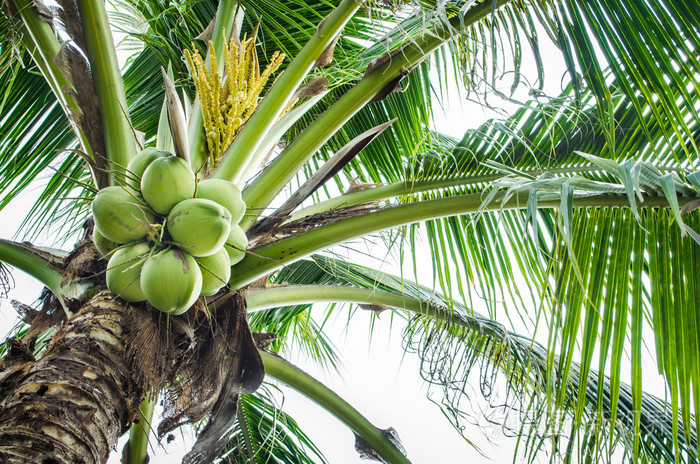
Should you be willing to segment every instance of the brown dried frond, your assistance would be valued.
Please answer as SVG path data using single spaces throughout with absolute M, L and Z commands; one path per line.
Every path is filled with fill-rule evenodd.
M 23 336 L 23 341 L 30 349 L 35 350 L 37 341 L 47 330 L 61 326 L 66 320 L 66 314 L 60 302 L 48 288 L 43 288 L 40 298 L 41 304 L 41 309 L 37 309 L 12 299 L 11 303 L 23 322 L 31 326 Z
M 198 436 L 198 441 L 183 462 L 207 462 L 217 456 L 227 441 L 227 434 L 236 417 L 237 402 L 239 393 L 248 393 L 258 388 L 264 376 L 264 367 L 248 324 L 245 301 L 241 293 L 235 293 L 224 302 L 208 317 L 201 311 L 186 315 L 192 319 L 186 323 L 193 329 L 190 346 L 183 354 L 177 369 L 172 372 L 163 396 L 164 408 L 164 418 L 158 428 L 160 438 L 180 425 L 198 421 L 209 415 L 207 425 Z

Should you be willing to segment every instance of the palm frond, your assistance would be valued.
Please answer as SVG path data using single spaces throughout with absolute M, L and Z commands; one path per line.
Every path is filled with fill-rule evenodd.
M 584 32 L 571 25 L 564 27 L 564 8 L 552 2 L 507 2 L 505 6 L 467 30 L 461 31 L 452 52 L 465 62 L 463 69 L 470 83 L 475 84 L 479 75 L 475 69 L 484 69 L 483 82 L 495 80 L 493 66 L 505 66 L 497 56 L 503 41 L 510 41 L 512 47 L 522 48 L 519 42 L 528 40 L 537 51 L 537 33 L 534 24 L 539 23 L 562 50 L 570 67 L 571 80 L 564 94 L 554 97 L 539 96 L 544 102 L 534 109 L 531 103 L 503 126 L 493 123 L 479 131 L 468 133 L 463 144 L 464 153 L 457 153 L 460 163 L 466 163 L 470 173 L 483 168 L 475 165 L 496 151 L 511 161 L 538 170 L 557 162 L 565 165 L 572 152 L 568 144 L 588 144 L 604 157 L 630 157 L 629 152 L 641 150 L 646 157 L 653 156 L 664 163 L 690 161 L 687 147 L 694 147 L 698 120 L 696 107 L 697 77 L 680 71 L 693 68 L 695 59 L 686 54 L 697 48 L 697 35 L 687 22 L 682 30 L 669 30 L 668 25 L 683 8 L 663 8 L 663 2 L 646 2 L 624 13 L 617 10 L 618 6 L 605 4 L 596 8 L 613 10 L 602 12 L 628 20 L 643 30 L 663 37 L 664 46 L 673 47 L 672 57 L 659 58 L 658 48 L 638 42 L 632 44 L 641 60 L 618 66 L 619 56 L 610 51 L 593 56 L 585 55 L 599 43 L 605 43 L 603 32 L 592 28 Z M 412 131 L 413 141 L 408 150 L 381 151 L 379 165 L 391 168 L 380 175 L 360 173 L 369 182 L 394 181 L 401 177 L 411 154 L 429 153 L 417 131 Z M 416 34 L 409 25 L 401 23 L 361 55 L 371 59 L 381 50 L 386 52 Z M 458 13 L 457 2 L 440 2 L 436 11 L 423 11 L 408 19 L 417 31 L 424 31 L 424 24 L 441 13 L 446 17 Z M 679 89 L 677 97 L 653 87 L 660 77 L 667 74 Z M 437 167 L 432 161 L 427 172 L 418 164 L 413 166 L 413 174 L 432 175 Z M 348 124 L 358 134 L 372 125 L 362 125 L 359 115 Z M 415 106 L 405 103 L 399 119 L 414 120 L 409 114 Z M 631 79 L 628 74 L 641 67 L 655 71 L 656 75 L 648 76 L 640 72 Z M 514 54 L 513 66 L 528 58 L 522 50 Z M 618 23 L 604 22 L 609 27 L 629 28 L 620 18 Z M 658 105 L 657 100 L 678 99 L 673 105 Z M 342 143 L 330 141 L 328 151 L 332 152 Z M 565 2 L 568 8 L 586 10 L 573 2 Z M 576 71 L 577 58 L 581 63 L 583 78 Z M 472 151 L 476 147 L 487 149 L 484 155 Z M 545 112 L 550 118 L 532 115 L 537 111 Z M 528 153 L 526 140 L 537 147 Z M 393 156 L 396 161 L 384 164 L 383 159 Z M 418 84 L 415 80 L 407 86 L 409 91 Z M 649 64 L 655 60 L 662 61 L 658 67 Z M 384 120 L 373 115 L 373 122 Z M 480 53 L 487 49 L 486 58 Z M 377 154 L 368 152 L 367 158 Z M 522 115 L 529 112 L 530 119 Z
M 592 370 L 590 363 L 580 365 L 565 351 L 556 357 L 553 351 L 528 337 L 511 332 L 497 322 L 474 314 L 471 310 L 424 287 L 384 273 L 336 259 L 316 256 L 313 261 L 338 284 L 398 293 L 429 302 L 443 316 L 414 316 L 404 332 L 405 350 L 418 354 L 423 363 L 421 373 L 425 380 L 443 390 L 442 408 L 459 431 L 476 415 L 485 415 L 500 424 L 512 413 L 522 426 L 510 430 L 514 435 L 524 433 L 525 455 L 544 445 L 544 440 L 549 438 L 553 453 L 569 454 L 596 460 L 610 454 L 615 446 L 621 445 L 628 458 L 637 455 L 645 462 L 675 462 L 677 449 L 683 462 L 693 462 L 696 455 L 697 437 L 694 429 L 678 430 L 677 423 L 680 418 L 677 409 L 665 402 L 621 381 L 619 376 L 620 342 L 611 342 L 613 363 L 619 363 L 609 377 Z M 485 396 L 492 408 L 487 411 L 470 411 L 470 391 Z M 626 324 L 611 324 L 610 335 L 628 332 Z M 633 324 L 639 324 L 639 313 L 635 310 L 632 316 Z M 499 372 L 505 376 L 505 388 L 498 378 Z M 604 360 L 598 365 L 601 370 L 606 370 Z M 642 373 L 634 371 L 632 378 Z
M 475 293 L 489 304 L 491 316 L 508 301 L 508 305 L 535 308 L 539 298 L 552 301 L 559 312 L 545 315 L 550 323 L 561 323 L 550 350 L 559 345 L 565 383 L 574 353 L 582 350 L 582 379 L 586 379 L 595 347 L 611 347 L 602 351 L 598 364 L 604 369 L 609 366 L 613 384 L 620 382 L 624 334 L 634 325 L 636 337 L 641 337 L 641 311 L 656 311 L 656 318 L 648 317 L 657 336 L 658 359 L 671 389 L 671 404 L 683 416 L 686 439 L 694 429 L 691 396 L 696 395 L 693 360 L 697 343 L 692 319 L 684 318 L 685 325 L 658 316 L 690 299 L 687 307 L 694 307 L 693 296 L 669 293 L 666 285 L 675 281 L 677 288 L 692 280 L 692 274 L 674 270 L 693 267 L 693 253 L 669 250 L 652 234 L 645 235 L 634 221 L 640 221 L 633 198 L 643 190 L 668 197 L 675 226 L 672 243 L 690 242 L 679 237 L 687 231 L 680 221 L 680 207 L 673 206 L 676 195 L 698 195 L 688 183 L 681 187 L 673 171 L 694 180 L 693 167 L 685 152 L 694 145 L 698 127 L 693 104 L 679 108 L 688 130 L 669 139 L 670 125 L 646 106 L 641 119 L 637 102 L 614 84 L 609 88 L 615 113 L 602 115 L 593 98 L 575 100 L 571 86 L 560 100 L 523 109 L 505 124 L 492 121 L 475 131 L 470 131 L 449 156 L 426 156 L 412 173 L 418 179 L 463 178 L 463 187 L 404 197 L 403 201 L 419 201 L 458 193 L 482 191 L 486 182 L 469 182 L 470 176 L 521 173 L 525 185 L 547 184 L 555 179 L 539 175 L 551 165 L 558 183 L 555 196 L 562 199 L 560 211 L 537 211 L 537 193 L 519 212 L 482 213 L 476 216 L 451 218 L 427 223 L 426 228 L 434 260 L 435 275 L 445 293 L 456 287 L 464 300 L 473 303 Z M 565 190 L 592 190 L 596 187 L 626 193 L 633 205 L 630 215 L 611 209 L 598 211 L 583 225 L 587 214 L 566 205 Z M 636 405 L 640 403 L 641 368 L 637 360 L 633 374 Z M 578 155 L 579 148 L 604 159 L 621 161 L 603 169 L 607 160 L 591 166 L 591 158 Z M 661 246 L 656 267 L 638 258 Z M 511 275 L 528 276 L 531 292 L 522 292 Z M 612 151 L 606 117 L 614 117 L 616 143 Z M 664 211 L 647 210 L 644 214 L 650 225 L 663 217 Z M 643 234 L 636 252 L 630 252 L 632 234 Z M 610 414 L 615 418 L 618 396 L 612 393 Z M 692 79 L 684 81 L 689 95 L 696 95 Z M 638 305 L 632 319 L 626 310 L 631 301 Z M 639 359 L 639 340 L 633 340 L 634 358 Z M 575 342 L 585 326 L 583 347 Z M 558 287 L 547 284 L 553 271 Z M 654 168 L 643 168 L 645 160 L 654 160 Z M 679 431 L 678 414 L 673 415 L 674 429 Z M 686 265 L 673 261 L 680 256 L 689 261 Z M 530 225 L 535 232 L 533 241 L 527 237 Z M 477 291 L 461 285 L 467 279 Z M 697 246 L 691 242 L 682 244 L 690 250 Z M 649 278 L 652 288 L 639 283 Z M 409 234 L 412 246 L 419 238 Z M 683 337 L 673 340 L 677 329 Z M 575 180 L 574 172 L 580 176 L 581 182 Z M 641 296 L 653 292 L 656 297 Z M 584 389 L 579 394 L 584 399 Z
M 540 63 L 538 30 L 543 32 L 561 49 L 568 71 L 568 78 L 578 95 L 591 91 L 596 98 L 600 119 L 604 122 L 609 149 L 614 153 L 617 143 L 613 134 L 616 128 L 612 115 L 615 108 L 614 95 L 609 88 L 610 79 L 620 82 L 620 92 L 630 99 L 638 118 L 646 119 L 645 107 L 650 106 L 654 120 L 664 123 L 664 135 L 669 142 L 681 142 L 693 134 L 689 121 L 698 124 L 698 113 L 693 111 L 690 120 L 682 114 L 696 105 L 692 90 L 698 88 L 698 77 L 691 70 L 697 68 L 697 51 L 700 46 L 697 24 L 698 12 L 687 3 L 650 0 L 623 6 L 615 2 L 604 2 L 593 5 L 578 0 L 546 1 L 513 1 L 506 4 L 472 28 L 461 30 L 457 45 L 465 83 L 473 90 L 499 91 L 499 80 L 506 73 L 514 69 L 511 87 L 519 82 L 519 64 L 531 58 Z M 690 159 L 695 146 L 690 144 L 683 158 Z M 539 65 L 537 74 L 540 81 L 547 73 Z M 441 5 L 450 5 L 454 2 L 437 2 Z M 531 47 L 532 53 L 523 52 Z
M 90 175 L 86 165 L 77 154 L 66 152 L 66 147 L 77 147 L 77 141 L 61 108 L 47 83 L 22 49 L 20 43 L 13 41 L 5 35 L 10 32 L 6 29 L 0 36 L 7 40 L 0 43 L 2 54 L 15 50 L 18 55 L 15 61 L 2 68 L 0 75 L 0 86 L 5 90 L 0 105 L 3 116 L 0 131 L 0 172 L 0 190 L 2 197 L 0 208 L 4 208 L 35 182 L 42 182 L 48 176 L 51 180 L 44 186 L 39 200 L 27 217 L 23 230 L 25 238 L 34 239 L 42 228 L 61 223 L 61 219 L 55 219 L 48 211 L 66 207 L 62 201 L 68 194 L 76 189 L 81 190 L 75 180 L 88 180 Z M 10 24 L 5 21 L 3 27 L 11 28 Z
M 480 192 L 500 176 L 507 176 L 510 169 L 535 179 L 550 168 L 553 174 L 572 175 L 576 173 L 592 181 L 608 182 L 615 178 L 607 171 L 591 164 L 589 160 L 577 154 L 576 150 L 618 160 L 633 157 L 637 160 L 653 159 L 655 166 L 661 169 L 674 167 L 683 156 L 683 145 L 665 142 L 663 125 L 655 121 L 649 111 L 643 125 L 637 120 L 634 107 L 627 97 L 615 91 L 615 111 L 617 150 L 611 155 L 608 151 L 605 124 L 600 118 L 592 96 L 578 102 L 570 88 L 556 100 L 532 103 L 505 121 L 491 120 L 475 130 L 468 131 L 456 147 L 444 155 L 435 150 L 420 157 L 406 173 L 408 181 L 392 195 L 402 193 L 401 202 L 410 202 L 465 193 Z M 523 263 L 513 260 L 527 231 L 524 220 L 549 235 L 556 222 L 554 217 L 542 211 L 536 214 L 534 206 L 523 213 L 480 214 L 479 219 L 448 219 L 427 224 L 430 245 L 437 262 L 435 268 L 439 272 L 455 261 L 463 267 L 454 269 L 455 279 L 450 282 L 440 276 L 443 291 L 450 292 L 448 283 L 471 281 L 477 286 L 487 302 L 502 301 L 502 296 L 492 293 L 502 287 L 507 288 L 511 298 L 519 299 L 504 276 L 511 275 L 510 269 L 520 269 L 525 276 L 534 274 L 533 286 L 539 285 L 542 272 L 534 258 L 543 252 L 536 245 Z M 450 187 L 423 194 L 420 184 L 431 185 L 434 190 L 441 182 Z M 499 263 L 502 272 L 484 268 L 483 263 Z M 363 202 L 370 199 L 371 189 L 365 189 Z M 461 290 L 467 298 L 472 298 L 472 292 Z M 499 237 L 493 234 L 499 230 L 505 233 Z M 343 195 L 334 203 L 342 204 Z M 459 250 L 456 260 L 453 252 Z M 383 153 L 395 154 L 395 150 Z
M 275 0 L 263 4 L 253 1 L 240 2 L 248 13 L 242 32 L 252 31 L 259 24 L 259 33 L 261 44 L 266 56 L 270 56 L 273 51 L 279 50 L 289 57 L 295 57 L 314 32 L 319 22 L 334 10 L 338 3 L 325 0 L 315 0 L 307 2 L 295 0 L 290 2 Z M 313 77 L 326 77 L 335 85 L 348 80 L 356 55 L 365 48 L 358 43 L 373 39 L 381 25 L 370 20 L 365 11 L 359 11 L 346 27 L 334 50 L 333 59 L 330 66 L 315 69 Z
M 221 454 L 218 462 L 234 464 L 270 463 L 289 463 L 312 464 L 318 462 L 327 462 L 322 454 L 293 418 L 281 410 L 284 405 L 277 399 L 284 394 L 280 389 L 270 384 L 265 383 L 253 394 L 241 395 L 238 405 L 237 417 L 232 436 L 225 449 Z

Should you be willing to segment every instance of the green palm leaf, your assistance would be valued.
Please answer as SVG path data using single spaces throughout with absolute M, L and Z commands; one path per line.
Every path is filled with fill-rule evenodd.
M 35 238 L 43 227 L 54 225 L 62 226 L 62 218 L 52 218 L 52 213 L 66 205 L 61 201 L 70 194 L 80 196 L 82 190 L 75 180 L 85 181 L 89 179 L 88 169 L 77 154 L 64 151 L 68 148 L 77 148 L 77 139 L 70 129 L 68 121 L 46 82 L 32 63 L 27 53 L 21 52 L 21 46 L 10 37 L 11 26 L 5 17 L 0 35 L 4 39 L 0 45 L 0 52 L 12 56 L 12 61 L 0 69 L 0 85 L 5 90 L 0 106 L 3 118 L 0 136 L 3 141 L 0 145 L 0 168 L 3 174 L 0 180 L 0 191 L 3 197 L 0 203 L 0 209 L 4 208 L 14 199 L 24 192 L 27 187 L 48 176 L 49 180 L 28 218 L 36 218 L 26 223 L 25 234 L 29 239 Z M 17 55 L 11 55 L 15 49 Z
M 304 463 L 327 462 L 323 456 L 293 418 L 281 410 L 275 397 L 282 394 L 279 389 L 269 384 L 265 384 L 253 394 L 241 396 L 238 407 L 237 418 L 232 436 L 221 455 L 220 462 L 233 464 L 266 463 Z
M 670 412 L 670 405 L 650 395 L 635 396 L 634 390 L 614 377 L 603 376 L 563 357 L 553 357 L 546 347 L 526 337 L 507 330 L 501 324 L 481 316 L 425 287 L 420 286 L 401 278 L 336 259 L 316 256 L 313 261 L 301 261 L 289 267 L 299 272 L 315 274 L 318 284 L 332 284 L 372 290 L 369 296 L 385 292 L 425 301 L 429 308 L 420 315 L 412 317 L 404 331 L 405 349 L 418 355 L 422 359 L 421 374 L 426 381 L 442 390 L 441 407 L 457 429 L 465 431 L 472 414 L 486 414 L 512 434 L 525 434 L 523 456 L 534 458 L 533 452 L 543 446 L 551 447 L 552 453 L 598 460 L 610 453 L 618 446 L 622 446 L 626 455 L 656 462 L 675 462 L 674 446 L 680 446 L 682 461 L 695 459 L 697 439 L 694 430 L 685 436 L 674 428 L 678 416 Z M 489 411 L 471 411 L 470 392 L 477 388 L 493 408 Z M 302 300 L 314 298 L 313 286 L 295 294 Z M 508 418 L 512 415 L 518 418 L 522 428 L 508 429 Z M 267 291 L 257 290 L 255 302 Z M 506 379 L 505 387 L 500 387 L 499 375 Z M 549 396 L 553 388 L 561 398 Z M 285 286 L 278 288 L 278 292 L 285 292 Z M 562 443 L 556 438 L 566 438 Z M 267 292 L 276 292 L 274 287 Z

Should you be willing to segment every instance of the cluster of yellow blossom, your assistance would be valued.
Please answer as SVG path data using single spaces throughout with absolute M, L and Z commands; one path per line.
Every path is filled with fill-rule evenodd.
M 213 43 L 209 42 L 210 65 L 208 69 L 203 58 L 196 50 L 193 55 L 185 49 L 185 55 L 201 105 L 204 126 L 209 154 L 210 169 L 215 167 L 221 157 L 257 106 L 262 91 L 271 74 L 278 69 L 284 58 L 284 54 L 277 52 L 273 54 L 266 69 L 260 73 L 254 38 L 246 39 L 245 36 L 239 46 L 232 38 L 228 45 L 224 43 L 225 74 L 223 78 L 219 75 Z

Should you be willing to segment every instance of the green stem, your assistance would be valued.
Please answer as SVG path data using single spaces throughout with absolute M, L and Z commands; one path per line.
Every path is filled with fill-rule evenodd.
M 124 172 L 129 161 L 135 154 L 135 146 L 133 130 L 129 119 L 124 86 L 118 62 L 115 48 L 105 8 L 105 3 L 101 0 L 77 0 L 78 7 L 87 47 L 86 53 L 94 80 L 104 135 L 106 155 L 110 163 L 109 169 L 112 174 L 112 184 L 124 184 Z
M 385 200 L 390 198 L 438 189 L 472 184 L 472 180 L 463 178 L 453 178 L 451 179 L 445 179 L 426 181 L 404 182 L 398 182 L 365 189 L 353 192 L 315 204 L 292 215 L 287 222 L 295 221 L 311 215 L 351 206 L 367 202 L 375 202 Z M 492 181 L 502 177 L 502 175 L 496 175 L 492 176 L 482 176 L 488 181 Z
M 415 194 L 427 191 L 489 183 L 502 178 L 509 174 L 498 173 L 466 177 L 462 176 L 449 177 L 438 179 L 401 181 L 355 191 L 314 204 L 295 213 L 285 222 L 292 222 L 311 215 L 368 202 L 376 202 L 396 197 Z M 573 167 L 546 170 L 552 174 L 559 174 L 589 172 L 600 171 L 598 167 L 590 168 Z M 535 171 L 522 171 L 523 175 L 539 176 L 545 172 L 540 169 Z
M 52 266 L 50 266 L 48 260 L 20 245 L 6 240 L 0 240 L 0 261 L 1 261 L 25 272 L 38 280 L 51 290 L 54 294 L 60 298 L 61 294 L 61 288 L 62 274 Z
M 79 109 L 77 104 L 73 99 L 64 89 L 69 88 L 70 84 L 55 64 L 54 59 L 60 49 L 60 43 L 51 26 L 39 16 L 29 0 L 14 0 L 14 4 L 17 9 L 22 20 L 21 35 L 26 48 L 55 95 L 80 143 L 81 148 L 88 156 L 93 157 L 91 149 L 84 134 L 75 123 L 72 114 Z
M 373 288 L 361 288 L 336 285 L 292 285 L 268 288 L 251 288 L 246 291 L 246 303 L 248 312 L 254 312 L 266 309 L 298 305 L 320 303 L 341 303 L 362 304 L 406 310 L 418 315 L 426 316 L 477 331 L 483 335 L 501 339 L 506 332 L 504 327 L 500 325 L 494 325 L 492 320 L 485 320 L 473 315 L 457 314 L 445 307 L 437 305 L 430 301 L 421 299 L 401 293 L 384 291 Z
M 488 205 L 484 205 L 484 194 L 480 193 L 443 198 L 389 207 L 314 228 L 309 230 L 255 249 L 237 264 L 228 285 L 235 289 L 240 288 L 273 271 L 315 252 L 351 239 L 390 228 L 454 215 L 493 210 L 526 209 L 529 192 L 521 192 L 512 197 L 505 204 L 497 199 L 492 200 Z M 624 194 L 618 195 L 600 195 L 584 197 L 574 199 L 574 207 L 629 207 L 628 197 Z M 668 203 L 665 197 L 645 197 L 642 207 L 667 207 Z M 561 203 L 560 199 L 538 201 L 537 208 L 558 208 Z
M 224 55 L 224 45 L 231 37 L 236 19 L 236 12 L 239 5 L 238 0 L 221 0 L 218 5 L 213 27 L 211 40 L 214 46 L 214 51 L 217 58 L 217 69 L 222 76 L 225 64 Z M 190 118 L 188 130 L 188 135 L 190 143 L 190 149 L 191 165 L 199 176 L 202 172 L 201 168 L 207 160 L 207 150 L 206 141 L 204 134 L 200 99 L 196 98 L 193 105 Z M 210 55 L 207 50 L 206 64 L 210 64 Z
M 339 34 L 360 5 L 357 0 L 343 0 L 336 9 L 319 24 L 316 32 L 280 76 L 232 143 L 224 154 L 222 159 L 210 177 L 239 182 L 259 146 L 272 126 L 290 101 L 293 94 L 300 85 L 320 55 L 324 52 L 335 37 Z
M 292 109 L 285 113 L 270 129 L 251 158 L 251 160 L 243 175 L 243 179 L 248 179 L 255 175 L 255 171 L 260 169 L 266 156 L 268 156 L 273 149 L 280 141 L 283 136 L 291 127 L 317 103 L 328 93 L 325 91 L 317 95 L 308 98 L 303 102 L 297 105 Z
M 266 374 L 282 382 L 301 393 L 328 411 L 351 429 L 391 464 L 410 464 L 409 460 L 369 421 L 348 403 L 330 389 L 297 367 L 279 357 L 264 351 L 260 351 L 265 368 Z
M 127 450 L 126 464 L 146 464 L 148 456 L 148 443 L 151 430 L 151 424 L 155 402 L 153 399 L 147 398 L 141 404 L 139 408 L 140 412 L 139 421 L 132 426 L 129 433 L 129 440 L 126 448 Z
M 259 215 L 303 166 L 313 154 L 355 114 L 398 77 L 404 74 L 450 38 L 452 33 L 449 27 L 441 25 L 403 48 L 401 52 L 366 76 L 345 94 L 301 134 L 245 189 L 243 198 L 249 208 L 248 213 L 241 223 L 241 227 L 246 231 L 254 223 Z M 462 26 L 472 24 L 486 16 L 496 7 L 506 2 L 500 0 L 496 6 L 487 1 L 469 11 L 467 17 L 453 19 L 455 27 L 461 22 Z
M 477 320 L 471 321 L 465 315 L 456 320 L 449 312 L 438 307 L 426 300 L 422 300 L 408 295 L 372 289 L 352 287 L 337 285 L 292 285 L 268 288 L 251 288 L 247 290 L 246 295 L 247 310 L 253 312 L 271 308 L 306 304 L 335 302 L 344 303 L 363 304 L 405 309 L 416 314 L 425 315 L 441 320 L 455 322 L 464 327 L 482 329 L 482 325 Z

